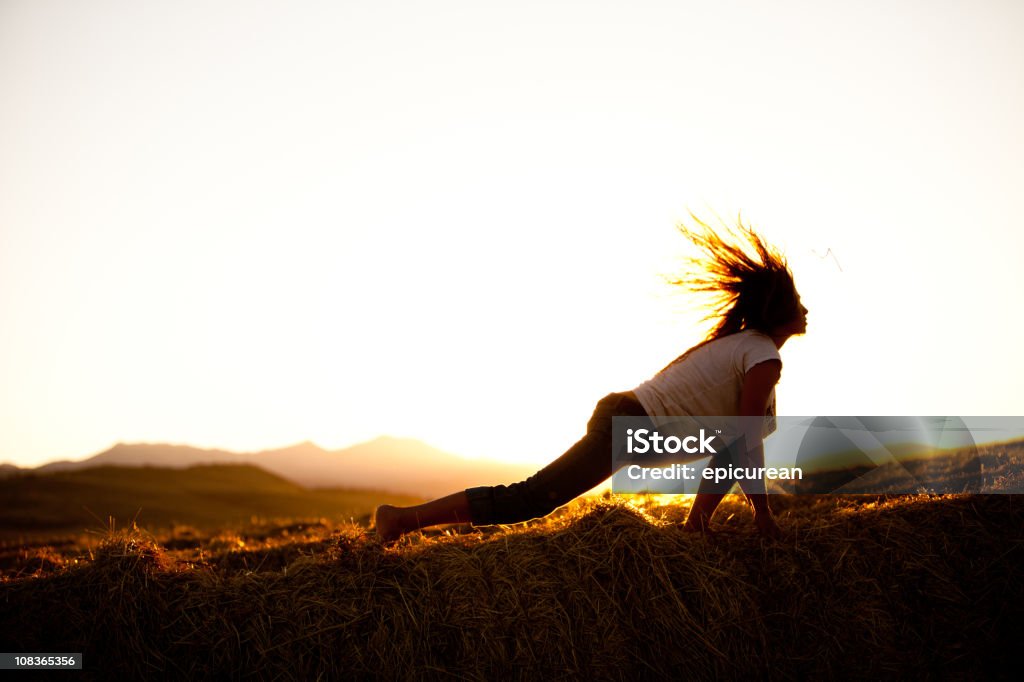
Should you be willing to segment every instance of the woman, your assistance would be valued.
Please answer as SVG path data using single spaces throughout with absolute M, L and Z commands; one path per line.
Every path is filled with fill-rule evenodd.
M 739 415 L 761 417 L 767 427 L 747 442 L 746 465 L 763 466 L 763 436 L 774 430 L 775 386 L 781 375 L 781 347 L 790 336 L 805 333 L 807 308 L 803 306 L 784 257 L 740 221 L 740 236 L 753 250 L 728 242 L 691 214 L 704 229 L 701 234 L 680 226 L 681 230 L 706 256 L 687 261 L 699 269 L 671 282 L 696 291 L 716 294 L 720 299 L 709 319 L 719 319 L 705 340 L 685 352 L 650 379 L 629 391 L 611 393 L 598 402 L 583 438 L 552 463 L 518 484 L 470 488 L 411 508 L 380 505 L 375 512 L 375 528 L 383 541 L 392 541 L 404 533 L 431 525 L 469 522 L 476 526 L 514 523 L 544 516 L 612 476 L 611 437 L 612 416 Z M 719 502 L 736 481 L 703 479 L 683 528 L 704 533 Z M 780 531 L 771 513 L 763 480 L 741 480 L 740 485 L 753 509 L 756 528 L 767 537 L 778 537 Z M 727 466 L 730 453 L 726 449 L 713 457 L 709 466 Z

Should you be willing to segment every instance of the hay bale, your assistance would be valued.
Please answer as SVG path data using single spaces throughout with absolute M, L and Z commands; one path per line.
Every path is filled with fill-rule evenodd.
M 133 532 L 111 537 L 77 566 L 65 563 L 33 578 L 9 576 L 0 586 L 0 637 L 12 651 L 84 651 L 85 677 L 166 675 L 201 679 L 251 675 L 284 679 L 347 677 L 426 679 L 451 671 L 466 679 L 676 677 L 712 679 L 744 677 L 981 675 L 1005 663 L 1021 632 L 1023 505 L 1012 496 L 778 496 L 773 503 L 787 537 L 767 543 L 753 532 L 749 511 L 738 499 L 727 499 L 716 517 L 717 535 L 710 538 L 683 532 L 679 525 L 686 508 L 615 497 L 579 500 L 548 519 L 481 532 L 463 527 L 408 536 L 388 547 L 355 525 L 323 526 L 316 535 L 275 532 L 238 536 L 244 547 L 193 538 L 172 552 L 153 538 Z

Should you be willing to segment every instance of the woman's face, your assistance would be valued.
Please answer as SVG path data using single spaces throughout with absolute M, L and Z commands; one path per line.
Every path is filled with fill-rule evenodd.
M 778 326 L 775 330 L 775 335 L 788 336 L 806 333 L 807 327 L 807 316 L 808 310 L 802 303 L 799 293 L 796 293 L 794 317 L 788 322 Z

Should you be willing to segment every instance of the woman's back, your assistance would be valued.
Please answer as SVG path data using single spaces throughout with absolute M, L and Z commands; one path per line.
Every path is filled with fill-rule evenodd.
M 715 416 L 738 415 L 740 396 L 746 372 L 755 365 L 766 360 L 781 360 L 781 355 L 771 337 L 757 330 L 749 329 L 715 339 L 695 349 L 680 360 L 673 363 L 631 391 L 650 416 Z M 775 415 L 775 393 L 772 389 L 768 415 Z

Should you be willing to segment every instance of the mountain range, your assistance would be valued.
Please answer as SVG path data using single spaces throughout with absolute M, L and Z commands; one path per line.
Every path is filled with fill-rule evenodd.
M 252 464 L 307 488 L 334 488 L 367 489 L 420 496 L 441 496 L 472 486 L 506 484 L 521 480 L 534 473 L 538 467 L 464 458 L 441 450 L 415 439 L 383 436 L 376 439 L 338 450 L 327 450 L 309 441 L 282 448 L 253 452 L 240 452 L 161 443 L 119 443 L 107 450 L 82 460 L 53 462 L 27 470 L 8 464 L 0 464 L 0 478 L 24 472 L 44 473 L 71 471 L 102 466 L 145 466 L 171 468 L 184 468 L 199 464 Z

